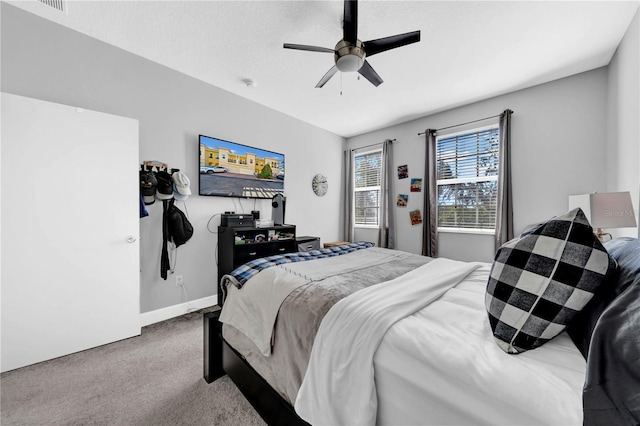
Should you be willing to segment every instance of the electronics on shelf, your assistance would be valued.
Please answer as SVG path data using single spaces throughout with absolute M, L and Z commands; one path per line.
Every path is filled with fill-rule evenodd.
M 231 212 L 225 212 L 221 217 L 221 222 L 220 226 L 230 227 L 249 226 L 254 226 L 255 222 L 255 211 L 250 214 L 238 214 Z

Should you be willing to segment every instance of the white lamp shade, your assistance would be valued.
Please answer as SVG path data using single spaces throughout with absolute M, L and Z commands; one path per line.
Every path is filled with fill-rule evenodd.
M 359 70 L 362 66 L 364 62 L 363 58 L 353 54 L 349 54 L 339 58 L 336 62 L 336 66 L 340 72 L 354 72 Z
M 579 207 L 583 210 L 592 227 L 597 228 L 609 228 L 632 227 L 636 227 L 636 221 L 630 194 L 629 192 L 617 192 L 615 193 L 600 193 L 573 195 L 569 196 L 569 210 Z

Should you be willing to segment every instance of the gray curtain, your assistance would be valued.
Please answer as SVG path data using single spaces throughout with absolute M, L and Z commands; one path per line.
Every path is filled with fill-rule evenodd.
M 506 110 L 500 116 L 499 128 L 500 134 L 499 157 L 498 190 L 496 212 L 495 245 L 496 251 L 502 244 L 514 238 L 513 223 L 513 200 L 512 195 L 511 172 L 510 147 L 511 141 L 511 115 L 514 111 Z
M 383 162 L 381 174 L 381 185 L 379 205 L 380 205 L 380 222 L 378 238 L 378 247 L 395 249 L 395 226 L 393 202 L 393 173 L 394 169 L 393 150 L 393 145 L 391 140 L 384 140 L 383 145 L 382 154 Z
M 353 179 L 353 150 L 348 149 L 343 152 L 343 172 L 344 192 L 343 233 L 344 237 L 343 240 L 349 242 L 354 242 L 354 229 L 353 192 L 354 188 Z
M 425 130 L 426 139 L 425 160 L 425 173 L 423 185 L 424 189 L 423 222 L 422 255 L 426 256 L 437 257 L 437 207 L 436 164 L 436 130 L 432 129 Z

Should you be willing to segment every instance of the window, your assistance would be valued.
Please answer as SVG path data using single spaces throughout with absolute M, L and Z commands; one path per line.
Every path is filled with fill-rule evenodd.
M 366 226 L 377 227 L 379 223 L 379 208 L 382 162 L 382 151 L 378 150 L 354 155 L 354 192 L 355 226 Z
M 499 129 L 496 125 L 443 136 L 436 139 L 437 184 L 438 194 L 438 227 L 443 230 L 484 230 L 491 231 L 495 230 L 497 191 L 497 182 L 499 163 Z

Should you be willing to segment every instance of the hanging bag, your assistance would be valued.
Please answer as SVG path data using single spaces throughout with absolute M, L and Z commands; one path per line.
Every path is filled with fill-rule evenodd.
M 167 214 L 168 233 L 170 238 L 177 247 L 186 243 L 193 235 L 193 227 L 184 213 L 174 204 L 176 200 L 172 199 L 169 203 Z

